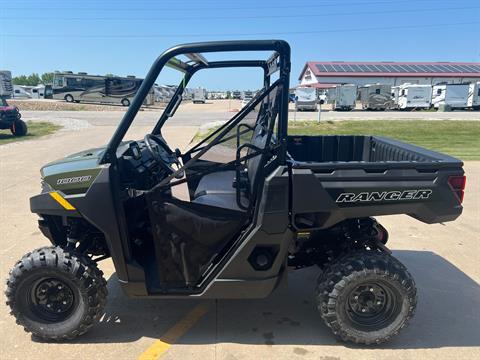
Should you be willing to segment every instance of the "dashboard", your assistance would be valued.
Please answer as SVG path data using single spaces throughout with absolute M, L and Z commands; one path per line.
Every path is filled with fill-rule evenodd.
M 148 190 L 157 184 L 162 180 L 169 175 L 167 170 L 156 160 L 148 149 L 144 141 L 130 141 L 122 143 L 118 148 L 117 153 L 118 158 L 122 184 L 127 188 L 142 190 Z M 168 164 L 171 162 L 171 157 L 162 147 L 158 146 L 157 150 L 159 153 L 161 160 Z

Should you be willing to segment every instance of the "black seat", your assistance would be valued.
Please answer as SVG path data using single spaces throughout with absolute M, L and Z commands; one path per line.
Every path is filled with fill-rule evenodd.
M 204 195 L 208 193 L 231 193 L 235 194 L 236 190 L 233 186 L 235 179 L 235 171 L 229 171 L 223 171 L 211 173 L 204 175 L 201 179 L 196 189 L 194 194 L 194 198 Z
M 237 189 L 233 187 L 235 181 L 236 171 L 223 171 L 208 174 L 202 177 L 195 191 L 193 202 L 195 203 L 207 205 L 234 210 L 242 210 L 238 205 L 236 195 Z M 246 174 L 248 177 L 248 189 L 242 189 L 240 198 L 243 207 L 248 207 L 250 199 L 254 190 L 257 173 L 262 163 L 262 154 L 259 154 L 247 160 L 246 161 Z M 264 149 L 268 138 L 268 131 L 262 121 L 255 126 L 250 144 L 260 149 Z M 248 149 L 247 155 L 250 154 L 256 150 Z

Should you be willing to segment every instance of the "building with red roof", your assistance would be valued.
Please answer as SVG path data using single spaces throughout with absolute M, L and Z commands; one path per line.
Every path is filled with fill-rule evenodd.
M 305 86 L 310 86 L 322 89 L 329 88 L 339 84 L 350 84 L 363 85 L 377 83 L 386 84 L 394 86 L 400 85 L 405 83 L 434 85 L 442 83 L 467 83 L 480 81 L 480 63 L 452 62 L 345 62 L 341 61 L 325 62 L 319 62 L 309 61 L 304 66 L 299 77 L 300 85 Z

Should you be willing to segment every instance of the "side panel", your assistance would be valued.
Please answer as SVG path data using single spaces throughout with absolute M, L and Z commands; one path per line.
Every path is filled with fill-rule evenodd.
M 378 172 L 370 172 L 365 169 L 339 169 L 324 173 L 316 173 L 308 169 L 293 169 L 292 210 L 292 223 L 299 229 L 320 229 L 329 227 L 345 219 L 371 216 L 401 214 L 407 214 L 425 223 L 435 223 L 455 220 L 462 213 L 462 207 L 458 199 L 449 187 L 447 180 L 450 175 L 464 175 L 461 168 L 442 169 L 426 172 L 422 172 L 415 169 L 389 168 Z

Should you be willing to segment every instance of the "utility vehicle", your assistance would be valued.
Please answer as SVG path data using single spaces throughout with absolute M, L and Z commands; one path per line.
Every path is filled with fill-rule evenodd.
M 9 129 L 14 136 L 23 136 L 27 134 L 28 130 L 27 124 L 21 119 L 21 114 L 18 108 L 14 106 L 9 105 L 5 98 L 0 96 L 0 130 Z
M 206 298 L 246 299 L 266 297 L 287 279 L 289 270 L 315 266 L 320 268 L 315 300 L 321 317 L 337 337 L 365 345 L 387 341 L 405 327 L 415 310 L 416 288 L 411 275 L 386 247 L 388 232 L 372 215 L 406 214 L 427 223 L 452 221 L 460 215 L 465 181 L 462 162 L 452 157 L 390 139 L 374 136 L 287 136 L 290 63 L 289 43 L 277 40 L 192 43 L 176 46 L 166 51 L 156 60 L 107 146 L 78 153 L 44 166 L 41 171 L 43 186 L 42 193 L 31 198 L 31 211 L 39 215 L 39 227 L 52 244 L 27 254 L 15 265 L 8 278 L 6 294 L 8 303 L 19 324 L 40 338 L 57 340 L 73 338 L 86 332 L 102 314 L 107 295 L 106 283 L 97 265 L 103 259 L 112 258 L 120 285 L 128 296 L 139 298 L 177 299 Z M 164 140 L 162 130 L 181 103 L 184 90 L 196 72 L 239 67 L 257 67 L 263 75 L 263 87 L 250 102 L 227 122 L 183 153 Z M 142 140 L 125 141 L 124 137 L 159 74 L 166 65 L 184 73 L 172 99 L 154 127 Z M 240 54 L 251 51 L 272 53 L 266 60 L 240 60 Z M 218 52 L 235 53 L 235 60 L 207 60 Z M 175 195 L 177 186 L 189 188 L 184 200 Z
M 27 134 L 27 126 L 25 122 L 21 120 L 21 115 L 19 109 L 15 106 L 10 106 L 7 101 L 7 98 L 10 98 L 14 93 L 13 89 L 11 72 L 3 70 L 0 73 L 0 130 L 9 129 L 14 136 L 22 136 Z

